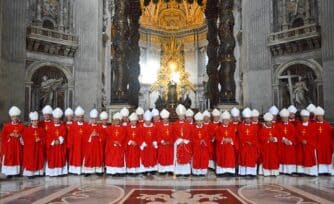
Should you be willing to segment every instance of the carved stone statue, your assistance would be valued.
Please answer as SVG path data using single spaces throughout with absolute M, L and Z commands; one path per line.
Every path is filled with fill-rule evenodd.
M 302 80 L 302 77 L 299 77 L 297 82 L 294 84 L 293 93 L 295 104 L 300 107 L 306 107 L 309 102 L 308 100 L 307 93 L 310 90 L 307 87 L 306 82 Z
M 63 78 L 55 79 L 48 79 L 48 78 L 45 74 L 43 77 L 43 81 L 41 82 L 40 91 L 39 90 L 40 96 L 40 107 L 44 107 L 45 105 L 49 104 L 53 105 L 54 99 L 54 93 L 58 88 L 62 87 L 64 80 Z

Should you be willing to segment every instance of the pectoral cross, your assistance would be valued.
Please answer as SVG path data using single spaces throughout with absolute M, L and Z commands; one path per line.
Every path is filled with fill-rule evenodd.
M 34 134 L 35 138 L 37 138 L 38 134 L 36 130 L 35 129 L 33 136 Z
M 170 136 L 169 135 L 169 129 L 166 129 L 166 135 Z
M 198 134 L 199 138 L 200 140 L 202 138 L 202 134 L 200 130 Z
M 45 129 L 46 132 L 48 130 L 48 126 L 46 124 Z
M 228 135 L 228 131 L 226 129 L 225 131 L 225 137 L 229 136 Z
M 321 135 L 323 131 L 323 130 L 321 126 L 320 126 L 318 130 Z
M 151 137 L 152 133 L 151 131 L 148 131 L 148 136 Z
M 269 133 L 269 137 L 272 137 L 273 136 L 271 130 Z
M 287 132 L 287 128 L 284 128 L 284 133 L 286 136 Z
M 80 132 L 81 135 L 83 133 L 83 131 L 80 127 L 79 133 Z
M 115 136 L 118 137 L 119 133 L 119 131 L 117 129 L 115 132 Z
M 181 128 L 181 134 L 180 132 L 181 136 L 182 138 L 184 133 L 183 132 L 183 128 Z
M 13 132 L 16 136 L 18 134 L 18 130 L 15 128 L 13 131 Z
M 304 128 L 302 131 L 302 132 L 303 137 L 306 133 L 306 130 Z
M 250 132 L 249 129 L 246 129 L 246 135 L 248 136 Z
M 59 135 L 59 130 L 57 129 L 55 133 L 58 138 Z
M 136 134 L 134 130 L 132 133 L 132 140 L 134 138 Z

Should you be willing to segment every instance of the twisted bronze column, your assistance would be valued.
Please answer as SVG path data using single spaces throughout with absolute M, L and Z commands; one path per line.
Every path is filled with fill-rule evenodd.
M 211 106 L 212 107 L 218 104 L 219 95 L 218 82 L 218 66 L 219 64 L 217 52 L 218 46 L 219 45 L 217 35 L 217 25 L 218 13 L 217 0 L 208 0 L 207 3 L 205 11 L 205 15 L 207 20 L 208 28 L 208 32 L 207 36 L 208 44 L 207 48 L 208 62 L 207 67 L 208 83 L 207 88 L 208 86 L 208 96 L 210 100 Z
M 139 63 L 140 59 L 140 55 L 139 38 L 140 40 L 139 28 L 140 26 L 139 21 L 141 14 L 141 9 L 140 0 L 130 0 L 129 9 L 130 28 L 129 45 L 130 50 L 129 67 L 129 94 L 128 101 L 129 99 L 129 104 L 135 107 L 139 106 L 138 105 L 140 85 L 138 77 L 139 77 L 140 73 L 140 67 Z
M 234 77 L 235 69 L 235 65 L 236 61 L 234 56 L 235 40 L 233 32 L 234 22 L 233 10 L 234 0 L 220 0 L 219 5 L 219 37 L 220 41 L 219 54 L 220 67 L 219 74 L 219 81 L 221 88 L 219 98 L 220 103 L 236 103 L 235 96 L 235 91 L 236 87 Z
M 127 56 L 129 52 L 128 39 L 129 33 L 128 18 L 128 7 L 129 3 L 128 0 L 115 0 L 115 11 L 112 22 L 112 35 L 111 33 L 112 41 L 112 61 L 113 73 L 112 94 L 111 99 L 112 103 L 124 103 L 128 101 L 128 65 Z

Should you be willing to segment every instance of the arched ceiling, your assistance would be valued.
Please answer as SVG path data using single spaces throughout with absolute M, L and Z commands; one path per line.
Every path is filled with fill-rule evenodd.
M 193 0 L 153 0 L 149 1 L 145 0 L 141 0 L 142 11 L 142 15 L 140 21 L 141 27 L 157 30 L 161 30 L 166 32 L 172 32 L 192 29 L 200 27 L 204 25 L 205 23 L 204 11 L 207 0 L 203 0 L 198 2 Z

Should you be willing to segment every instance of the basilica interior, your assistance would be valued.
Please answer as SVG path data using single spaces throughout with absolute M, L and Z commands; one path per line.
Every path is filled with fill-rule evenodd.
M 94 2 L 65 0 L 30 0 L 23 3 L 14 1 L 1 1 L 0 38 L 1 87 L 0 112 L 4 116 L 11 104 L 15 104 L 24 110 L 26 120 L 30 111 L 39 110 L 46 104 L 61 108 L 81 106 L 87 109 L 95 108 L 112 112 L 119 107 L 126 106 L 133 108 L 140 106 L 145 109 L 160 108 L 166 106 L 174 107 L 177 103 L 185 104 L 189 107 L 201 111 L 215 108 L 228 109 L 233 106 L 255 108 L 264 113 L 272 104 L 282 108 L 293 104 L 300 109 L 311 103 L 325 107 L 330 107 L 334 102 L 334 98 L 331 93 L 333 72 L 333 45 L 331 15 L 331 5 L 315 0 L 282 0 L 257 3 L 239 0 L 220 1 L 216 0 L 145 0 L 127 1 L 103 0 Z M 332 118 L 333 112 L 329 108 L 328 117 Z M 174 83 L 175 87 L 170 90 L 169 83 Z M 0 118 L 2 122 L 7 118 Z
M 40 111 L 47 104 L 64 110 L 68 107 L 74 108 L 80 105 L 86 110 L 86 119 L 91 108 L 111 114 L 124 107 L 134 110 L 139 106 L 145 109 L 167 109 L 173 113 L 178 103 L 197 111 L 217 109 L 229 111 L 232 107 L 257 109 L 264 114 L 273 104 L 282 109 L 294 104 L 299 110 L 311 103 L 325 108 L 327 120 L 334 122 L 334 22 L 334 0 L 93 0 L 0 0 L 0 123 L 9 121 L 8 110 L 14 104 L 22 110 L 22 121 L 28 121 L 30 111 Z M 39 178 L 31 180 L 24 178 L 6 179 L 0 176 L 0 203 L 177 203 L 269 203 L 334 203 L 334 186 L 333 177 L 292 177 L 286 176 L 263 178 L 218 178 L 212 172 L 206 177 L 175 177 L 167 175 L 155 175 L 132 177 L 93 176 L 88 178 L 73 176 L 53 178 Z

